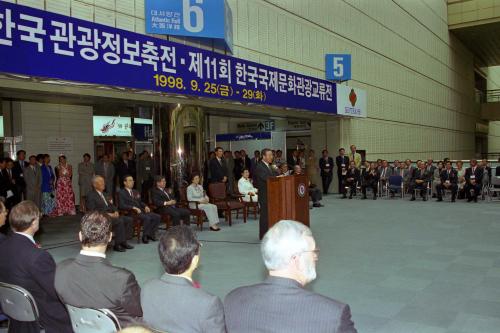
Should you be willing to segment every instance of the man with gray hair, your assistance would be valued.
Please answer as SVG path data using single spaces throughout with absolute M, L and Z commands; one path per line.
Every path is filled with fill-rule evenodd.
M 316 278 L 316 263 L 318 259 L 319 251 L 309 228 L 298 222 L 286 220 L 282 220 L 272 227 L 265 235 L 261 244 L 261 250 L 264 263 L 269 272 L 269 277 L 262 283 L 235 289 L 226 296 L 224 304 L 226 326 L 228 333 L 234 332 L 243 333 L 258 332 L 343 333 L 353 333 L 357 332 L 351 319 L 351 313 L 348 305 L 307 290 L 303 287 Z

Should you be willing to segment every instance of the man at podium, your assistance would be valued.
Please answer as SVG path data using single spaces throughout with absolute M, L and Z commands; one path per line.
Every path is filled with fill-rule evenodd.
M 278 170 L 274 168 L 272 164 L 273 160 L 273 154 L 271 150 L 267 148 L 262 150 L 261 157 L 263 158 L 256 165 L 253 178 L 254 184 L 258 190 L 259 195 L 258 200 L 260 208 L 259 231 L 259 239 L 262 239 L 264 235 L 268 229 L 268 218 L 267 195 L 267 179 L 271 177 L 275 177 L 279 175 Z

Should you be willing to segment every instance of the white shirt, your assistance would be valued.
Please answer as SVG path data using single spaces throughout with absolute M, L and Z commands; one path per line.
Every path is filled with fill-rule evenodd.
M 85 250 L 81 250 L 80 253 L 82 255 L 94 257 L 97 257 L 106 258 L 106 255 L 107 254 L 94 251 Z
M 36 243 L 32 235 L 26 233 L 20 232 L 14 232 L 17 234 L 22 235 L 28 238 L 32 243 L 36 245 Z

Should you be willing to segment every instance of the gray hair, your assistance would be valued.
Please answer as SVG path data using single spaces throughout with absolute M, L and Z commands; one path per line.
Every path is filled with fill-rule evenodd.
M 271 228 L 269 230 L 265 235 L 261 244 L 261 251 L 265 266 L 269 270 L 277 270 L 285 268 L 289 263 L 293 256 L 300 253 L 308 250 L 308 243 L 306 237 L 313 237 L 310 229 L 302 223 L 290 220 L 281 220 Z
M 95 185 L 96 181 L 101 178 L 101 179 L 105 180 L 103 179 L 105 178 L 100 175 L 94 175 L 91 180 L 91 184 L 94 185 Z

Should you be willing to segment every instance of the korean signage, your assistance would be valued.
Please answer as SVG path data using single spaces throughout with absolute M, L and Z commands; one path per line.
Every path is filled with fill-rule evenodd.
M 226 42 L 227 47 L 232 51 L 232 14 L 226 0 L 145 0 L 146 32 L 152 34 L 162 34 L 211 38 L 218 39 Z
M 351 79 L 351 54 L 327 54 L 325 58 L 325 64 L 326 78 L 327 80 L 342 81 L 346 81 Z
M 366 91 L 357 88 L 351 87 L 344 85 L 337 85 L 337 114 L 354 117 L 367 117 L 367 98 Z
M 132 135 L 131 130 L 131 117 L 121 117 L 99 116 L 93 116 L 93 132 L 94 136 L 122 136 L 129 137 Z
M 133 131 L 134 136 L 137 141 L 148 141 L 153 140 L 153 121 L 152 119 L 142 118 L 134 118 Z
M 260 140 L 271 139 L 271 132 L 258 132 L 254 133 L 234 134 L 220 134 L 216 135 L 216 141 L 218 142 L 229 141 L 235 141 L 256 140 Z
M 0 72 L 14 73 L 32 76 L 156 91 L 167 93 L 206 97 L 250 103 L 255 103 L 336 114 L 336 86 L 331 82 L 310 77 L 205 50 L 118 29 L 32 8 L 0 1 Z
M 238 131 L 243 132 L 265 131 L 274 131 L 275 129 L 275 121 L 273 120 L 267 120 L 269 121 L 249 122 L 238 123 L 237 126 Z

